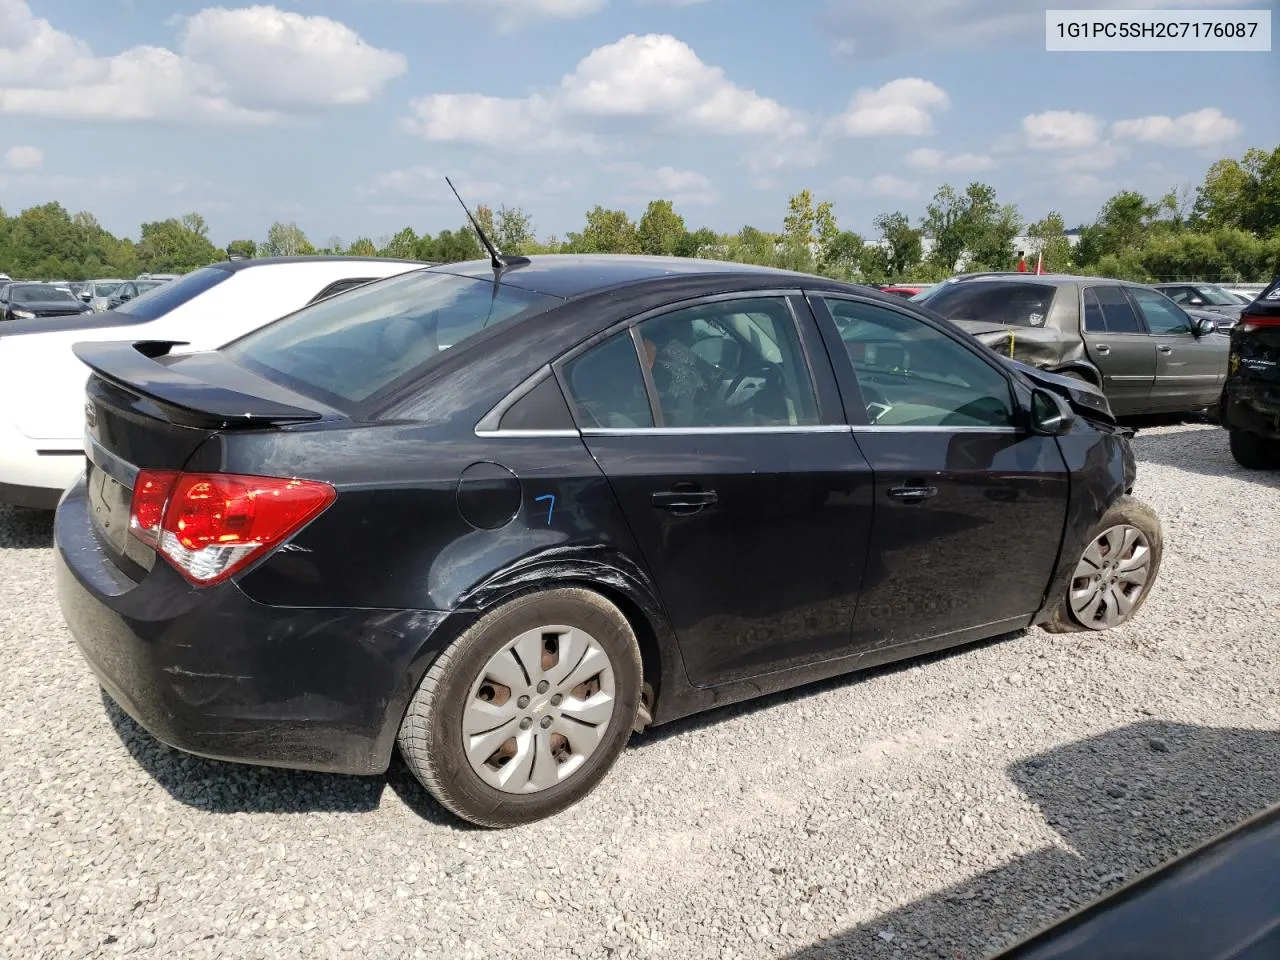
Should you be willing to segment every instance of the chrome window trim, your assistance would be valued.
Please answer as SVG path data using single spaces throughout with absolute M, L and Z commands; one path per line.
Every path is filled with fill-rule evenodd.
M 641 435 L 648 436 L 677 435 L 705 436 L 718 435 L 781 434 L 847 433 L 850 429 L 849 425 L 818 424 L 789 426 L 687 427 L 615 428 L 583 428 L 581 432 L 584 437 Z
M 134 487 L 139 471 L 137 467 L 110 452 L 86 432 L 84 437 L 85 443 L 85 453 L 97 468 L 130 489 Z
M 474 432 L 477 437 L 486 439 L 501 438 L 578 438 L 582 435 L 576 430 L 563 430 L 555 429 L 539 430 L 535 429 L 523 430 L 514 429 L 502 430 L 482 430 L 477 427 Z

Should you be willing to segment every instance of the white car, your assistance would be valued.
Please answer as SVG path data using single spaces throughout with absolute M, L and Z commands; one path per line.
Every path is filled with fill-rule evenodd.
M 52 510 L 65 488 L 77 478 L 84 467 L 84 391 L 89 371 L 72 353 L 73 344 L 91 341 L 148 340 L 183 341 L 174 353 L 213 349 L 313 302 L 365 283 L 428 266 L 420 262 L 360 257 L 304 257 L 220 262 L 164 283 L 111 311 L 85 316 L 9 322 L 0 326 L 0 504 Z

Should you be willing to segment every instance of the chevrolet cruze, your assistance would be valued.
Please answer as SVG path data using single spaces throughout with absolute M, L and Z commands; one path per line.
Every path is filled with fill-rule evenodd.
M 170 355 L 168 342 L 90 343 L 75 348 L 88 367 L 85 475 L 64 494 L 55 519 L 60 604 L 86 660 L 110 696 L 156 737 L 185 751 L 228 760 L 359 774 L 384 772 L 395 749 L 443 807 L 477 824 L 501 828 L 548 816 L 578 801 L 602 780 L 634 730 L 797 684 L 1041 624 L 1054 631 L 1107 630 L 1134 617 L 1158 576 L 1162 539 L 1159 520 L 1131 495 L 1136 470 L 1128 438 L 1095 388 L 1005 360 L 942 318 L 901 298 L 818 277 L 711 261 L 629 257 L 497 258 L 415 271 L 314 304 L 214 351 Z

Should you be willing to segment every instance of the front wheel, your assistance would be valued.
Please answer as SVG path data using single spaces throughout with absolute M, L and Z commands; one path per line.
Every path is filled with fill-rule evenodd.
M 1255 433 L 1232 428 L 1229 432 L 1229 445 L 1233 458 L 1243 468 L 1255 470 L 1280 469 L 1280 441 L 1269 439 Z
M 587 589 L 563 588 L 523 595 L 484 616 L 441 653 L 424 678 L 407 711 L 398 735 L 400 750 L 411 771 L 441 805 L 459 817 L 482 826 L 503 828 L 532 822 L 560 812 L 580 800 L 602 780 L 624 748 L 635 722 L 641 694 L 642 670 L 637 640 L 627 620 L 612 603 Z
M 1055 633 L 1113 629 L 1131 620 L 1145 601 L 1158 575 L 1162 557 L 1163 539 L 1161 522 L 1148 505 L 1126 495 L 1110 507 L 1096 526 L 1076 564 L 1065 594 L 1051 619 L 1042 626 L 1048 631 Z

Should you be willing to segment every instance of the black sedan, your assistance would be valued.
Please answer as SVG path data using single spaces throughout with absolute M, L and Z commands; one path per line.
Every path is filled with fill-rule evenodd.
M 1143 604 L 1161 566 L 1161 523 L 1131 492 L 1136 469 L 1128 438 L 1097 389 L 1001 358 L 949 323 L 895 297 L 823 278 L 709 261 L 630 257 L 540 257 L 439 266 L 368 285 L 308 307 L 214 352 L 170 356 L 167 343 L 82 344 L 76 352 L 89 366 L 86 475 L 64 495 L 55 520 L 60 604 L 85 657 L 110 695 L 156 737 L 187 751 L 236 761 L 364 774 L 384 772 L 397 744 L 414 774 L 449 811 L 497 828 L 542 818 L 575 803 L 603 778 L 634 730 L 786 687 L 1040 624 L 1057 631 L 1102 630 L 1125 623 Z
M 1249 469 L 1280 469 L 1280 275 L 1253 302 L 1244 307 L 1240 321 L 1231 331 L 1229 369 L 1219 408 L 1219 419 L 1229 432 L 1230 448 L 1236 462 Z
M 94 312 L 67 290 L 49 284 L 19 283 L 0 284 L 0 321 L 29 320 L 85 314 Z

